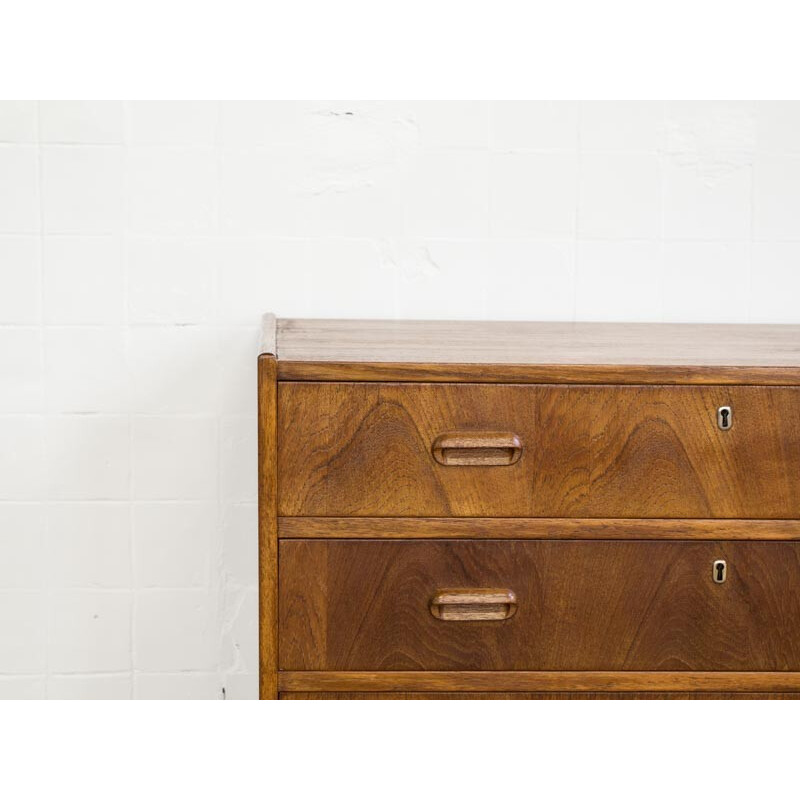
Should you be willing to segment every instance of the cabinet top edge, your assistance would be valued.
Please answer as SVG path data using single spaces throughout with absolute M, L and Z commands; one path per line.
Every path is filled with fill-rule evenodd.
M 776 370 L 800 368 L 800 325 L 567 322 L 538 322 L 312 319 L 281 319 L 272 314 L 263 315 L 260 353 L 274 355 L 280 361 L 299 363 L 410 365 L 501 365 L 523 367 L 611 367 L 643 369 L 649 367 Z

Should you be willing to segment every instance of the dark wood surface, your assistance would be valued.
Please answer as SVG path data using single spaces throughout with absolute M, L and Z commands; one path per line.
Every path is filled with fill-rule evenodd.
M 800 544 L 780 542 L 404 541 L 337 541 L 283 540 L 280 545 L 280 667 L 285 670 L 537 670 L 792 671 L 800 668 Z M 430 600 L 441 589 L 506 589 L 516 593 L 516 614 L 501 621 L 444 621 L 431 615 Z M 712 582 L 712 564 L 717 558 L 728 561 L 728 580 L 722 584 Z
M 276 440 L 277 406 L 277 371 L 275 358 L 268 355 L 261 355 L 258 364 L 258 422 L 259 574 L 259 631 L 260 699 L 277 699 L 278 631 L 278 579 L 277 502 L 277 444 Z
M 800 416 L 800 364 L 800 326 L 773 326 L 285 320 L 266 315 L 259 373 L 260 637 L 261 697 L 293 699 L 603 699 L 800 698 L 800 550 Z M 430 603 L 433 598 L 512 598 L 511 604 L 464 603 L 453 609 Z M 716 408 L 731 405 L 735 426 L 725 433 L 716 427 Z M 720 557 L 728 562 L 728 581 L 713 584 L 710 565 Z
M 276 340 L 278 360 L 286 362 L 356 362 L 438 364 L 587 365 L 707 367 L 800 367 L 800 325 L 722 325 L 627 323 L 418 321 L 400 320 L 343 320 L 274 319 L 271 315 L 265 319 L 264 339 L 270 352 Z
M 700 692 L 696 693 L 684 692 L 541 692 L 418 692 L 282 692 L 279 699 L 294 700 L 715 700 L 719 699 L 764 700 L 800 700 L 800 693 L 738 693 Z
M 532 692 L 540 693 L 563 692 L 666 692 L 777 693 L 800 693 L 800 672 L 699 672 L 689 671 L 667 672 L 621 671 L 609 672 L 583 671 L 407 671 L 359 672 L 290 671 L 279 673 L 279 688 L 281 692 Z
M 591 539 L 634 540 L 647 539 L 670 540 L 706 539 L 771 541 L 791 541 L 800 539 L 800 520 L 700 519 L 650 519 L 522 518 L 437 518 L 393 517 L 278 517 L 278 538 L 310 538 L 333 539 L 361 538 L 372 539 L 439 539 Z
M 759 387 L 547 386 L 448 384 L 288 383 L 278 384 L 280 516 L 683 518 L 737 518 L 792 519 L 800 516 L 800 389 Z M 520 437 L 523 455 L 511 466 L 447 466 L 436 462 L 430 448 L 444 432 L 500 430 Z M 724 405 L 733 407 L 733 428 L 723 432 L 717 427 L 716 410 Z

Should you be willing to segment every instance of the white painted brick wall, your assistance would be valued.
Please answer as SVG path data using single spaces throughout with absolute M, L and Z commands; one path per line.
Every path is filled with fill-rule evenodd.
M 255 362 L 259 316 L 265 309 L 286 316 L 370 316 L 762 322 L 800 322 L 800 103 L 537 103 L 425 102 L 401 104 L 277 102 L 271 103 L 0 102 L 0 697 L 212 697 L 256 696 L 256 560 Z

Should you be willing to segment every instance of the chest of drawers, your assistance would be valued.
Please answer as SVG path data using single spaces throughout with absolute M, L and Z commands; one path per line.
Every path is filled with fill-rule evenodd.
M 266 314 L 259 367 L 260 689 L 262 698 L 389 698 L 800 697 L 800 326 L 771 326 L 278 320 Z

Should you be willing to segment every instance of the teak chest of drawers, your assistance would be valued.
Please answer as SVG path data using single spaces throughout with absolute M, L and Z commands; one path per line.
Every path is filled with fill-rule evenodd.
M 260 690 L 262 698 L 351 698 L 800 697 L 800 326 L 771 326 L 278 320 L 267 314 L 259 366 Z

